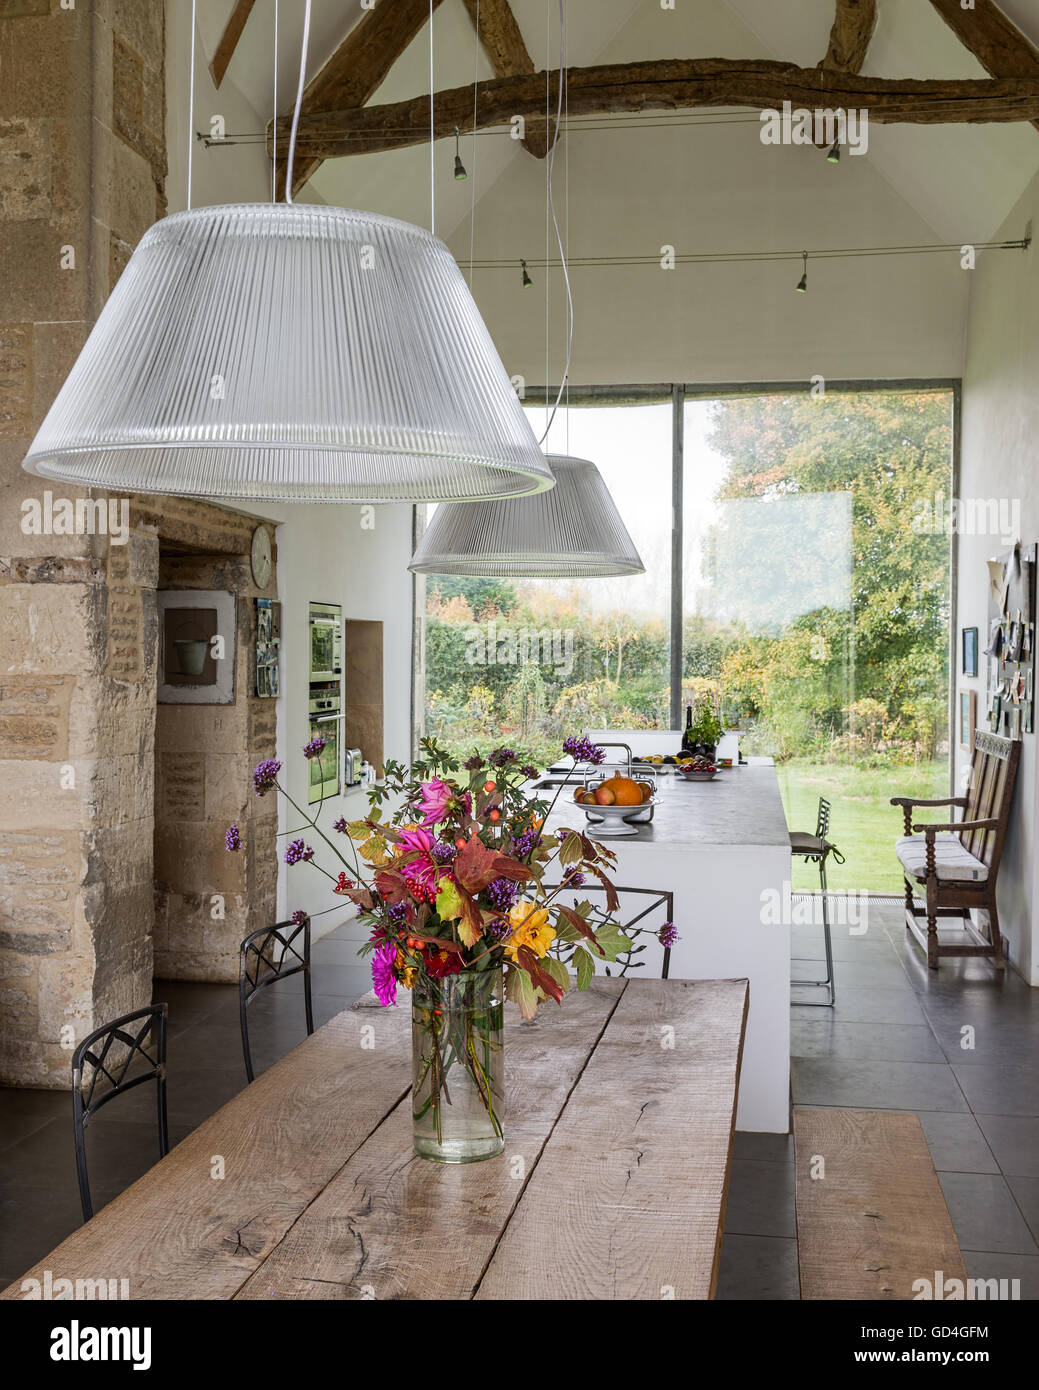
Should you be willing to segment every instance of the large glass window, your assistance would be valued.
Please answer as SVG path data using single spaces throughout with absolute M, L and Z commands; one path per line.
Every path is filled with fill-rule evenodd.
M 885 893 L 902 887 L 891 844 L 901 825 L 890 795 L 947 795 L 949 782 L 950 535 L 920 524 L 952 490 L 952 389 L 898 387 L 885 390 L 799 390 L 709 397 L 693 392 L 631 405 L 632 391 L 610 403 L 597 392 L 557 414 L 546 448 L 591 459 L 599 466 L 647 568 L 643 577 L 563 580 L 427 578 L 425 656 L 425 730 L 463 755 L 505 743 L 538 764 L 556 756 L 563 735 L 584 728 L 674 728 L 685 704 L 709 704 L 728 727 L 742 730 L 742 752 L 775 757 L 791 828 L 813 830 L 820 794 L 832 802 L 832 836 L 847 858 L 831 872 L 831 884 Z M 798 862 L 792 878 L 797 887 L 817 887 L 815 870 Z M 545 427 L 547 408 L 539 403 L 527 412 L 538 435 Z M 672 575 L 672 545 L 678 540 L 683 572 Z M 671 680 L 680 652 L 681 686 Z M 677 516 L 673 504 L 679 485 L 683 501 Z

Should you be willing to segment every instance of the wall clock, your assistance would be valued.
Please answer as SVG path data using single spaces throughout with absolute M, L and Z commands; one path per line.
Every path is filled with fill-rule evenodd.
M 272 554 L 270 536 L 266 527 L 259 526 L 253 531 L 251 547 L 251 567 L 253 579 L 258 588 L 263 589 L 267 587 L 272 571 Z

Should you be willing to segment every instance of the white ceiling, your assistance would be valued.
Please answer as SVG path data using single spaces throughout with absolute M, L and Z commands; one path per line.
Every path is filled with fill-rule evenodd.
M 767 57 L 813 66 L 825 53 L 834 0 L 678 0 L 674 11 L 662 10 L 658 0 L 566 0 L 569 64 L 676 56 Z M 943 241 L 975 241 L 990 237 L 1004 221 L 1039 167 L 1039 132 L 1030 125 L 874 126 L 869 131 L 869 154 L 862 160 L 845 159 L 841 168 L 867 162 Z M 429 222 L 429 148 L 419 147 L 403 151 L 325 161 L 301 196 Z M 891 77 L 985 76 L 984 72 L 926 0 L 879 0 L 879 20 L 864 67 L 866 74 Z M 271 112 L 274 0 L 258 0 L 225 79 L 250 103 L 260 129 Z M 435 85 L 448 88 L 492 77 L 491 68 L 474 43 L 474 29 L 461 0 L 443 0 L 434 23 Z M 360 0 L 314 0 L 308 72 L 312 77 L 363 13 Z M 536 67 L 558 62 L 558 0 L 514 0 L 512 6 Z M 437 232 L 448 237 L 468 220 L 474 184 L 451 179 L 452 149 L 444 142 L 437 149 Z M 428 26 L 404 53 L 373 100 L 392 101 L 428 92 Z M 296 85 L 302 24 L 302 0 L 280 0 L 279 108 L 290 110 Z M 532 157 L 505 135 L 487 134 L 478 140 L 476 183 L 480 199 L 488 198 L 509 166 Z M 215 0 L 199 9 L 199 39 L 207 61 L 216 46 L 234 0 Z M 1005 0 L 1003 10 L 1033 41 L 1039 43 L 1039 0 Z M 613 187 L 624 187 L 610 159 L 609 134 L 574 135 L 572 145 L 591 140 Z M 689 129 L 689 140 L 718 139 L 720 152 L 727 133 L 723 127 Z M 640 137 L 643 156 L 652 162 L 652 130 Z M 472 142 L 463 140 L 463 158 L 473 175 Z

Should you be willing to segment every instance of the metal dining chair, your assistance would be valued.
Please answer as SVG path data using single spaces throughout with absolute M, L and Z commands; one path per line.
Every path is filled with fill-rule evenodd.
M 827 989 L 828 996 L 825 1001 L 807 1000 L 795 1000 L 799 1004 L 812 1007 L 833 1007 L 835 1003 L 835 981 L 828 903 L 826 866 L 828 858 L 832 855 L 836 863 L 844 863 L 844 857 L 827 838 L 829 832 L 831 803 L 820 795 L 815 833 L 789 832 L 792 855 L 817 864 L 820 876 L 826 973 L 824 980 L 791 980 L 795 986 Z M 798 963 L 810 963 L 807 958 L 791 958 Z
M 257 995 L 274 983 L 300 973 L 304 974 L 304 991 L 307 1035 L 314 1033 L 311 986 L 311 934 L 309 918 L 299 923 L 290 920 L 257 930 L 242 941 L 240 949 L 240 1021 L 244 1059 L 248 1082 L 254 1080 L 249 1038 L 247 1014 L 248 1006 Z
M 663 924 L 673 922 L 674 906 L 674 895 L 672 891 L 614 885 L 622 904 L 627 895 L 651 899 L 640 912 L 620 923 L 620 931 L 635 943 L 628 951 L 621 953 L 614 963 L 602 965 L 605 975 L 625 978 L 630 970 L 643 968 L 646 963 L 632 959 L 647 950 L 648 940 L 639 942 L 638 937 L 657 938 Z M 564 885 L 545 885 L 546 892 L 551 893 L 561 888 L 581 896 L 591 893 L 605 893 L 605 888 L 600 883 L 587 883 L 572 887 Z M 550 953 L 568 966 L 578 943 L 564 942 L 550 948 Z M 669 975 L 671 947 L 664 946 L 660 978 L 667 979 Z M 594 931 L 597 920 L 607 921 L 618 915 L 609 913 L 604 908 L 597 910 L 588 923 Z M 657 911 L 661 913 L 660 925 L 638 925 Z
M 76 1165 L 84 1221 L 90 1220 L 93 1214 L 86 1159 L 85 1131 L 92 1117 L 114 1098 L 152 1079 L 157 1083 L 157 1116 L 160 1159 L 169 1152 L 166 1094 L 167 1003 L 158 1003 L 128 1014 L 93 1032 L 79 1044 L 72 1057 L 72 1090 Z M 110 1084 L 98 1095 L 98 1083 L 103 1075 Z M 144 1070 L 129 1073 L 137 1060 L 143 1060 Z

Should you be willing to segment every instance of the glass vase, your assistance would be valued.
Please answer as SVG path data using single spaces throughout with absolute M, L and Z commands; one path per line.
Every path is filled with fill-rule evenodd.
M 463 972 L 438 980 L 423 977 L 416 981 L 412 996 L 413 1086 L 413 1132 L 415 1152 L 425 1158 L 448 1163 L 476 1162 L 502 1153 L 504 1146 L 503 972 L 500 966 L 486 970 Z

